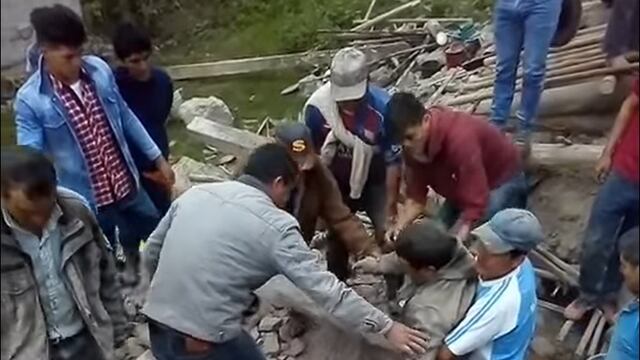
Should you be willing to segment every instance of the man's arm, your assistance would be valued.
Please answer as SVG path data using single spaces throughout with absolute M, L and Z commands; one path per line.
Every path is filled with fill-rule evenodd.
M 150 278 L 152 278 L 157 268 L 160 255 L 164 241 L 171 224 L 176 211 L 177 202 L 173 202 L 169 209 L 156 228 L 149 237 L 145 245 L 143 253 L 143 261 L 149 273 Z
M 16 128 L 17 144 L 31 147 L 38 150 L 43 150 L 44 146 L 44 129 L 40 120 L 39 122 L 34 112 L 24 99 L 18 96 L 14 104 L 14 108 Z
M 360 257 L 373 253 L 376 248 L 374 241 L 369 235 L 361 221 L 355 216 L 343 201 L 339 188 L 335 179 L 326 166 L 321 161 L 317 161 L 316 165 L 317 169 L 317 180 L 321 187 L 321 218 L 325 221 L 329 228 L 336 232 L 338 238 L 345 242 L 345 244 L 350 253 L 355 254 Z
M 596 165 L 596 176 L 600 181 L 604 181 L 611 168 L 611 159 L 618 143 L 628 124 L 632 116 L 634 109 L 638 107 L 639 101 L 637 86 L 637 80 L 635 83 L 633 92 L 625 99 L 617 116 L 606 145 Z
M 329 129 L 325 127 L 326 123 L 324 118 L 321 113 L 319 109 L 312 105 L 307 105 L 305 109 L 304 117 L 305 125 L 309 128 L 316 153 L 319 154 L 329 131 Z
M 279 241 L 274 242 L 273 257 L 276 268 L 285 276 L 306 293 L 318 304 L 349 328 L 357 330 L 362 333 L 376 333 L 384 335 L 396 349 L 412 355 L 422 353 L 427 345 L 423 334 L 392 321 L 389 317 L 366 301 L 329 272 L 321 268 L 296 228 L 291 228 L 284 233 Z
M 101 252 L 100 263 L 100 297 L 104 307 L 111 319 L 114 332 L 114 343 L 115 347 L 121 346 L 129 335 L 129 331 L 122 297 L 121 288 L 117 279 L 117 273 L 115 265 L 114 257 L 108 247 L 108 243 L 93 215 L 90 215 L 93 220 L 92 229 L 94 238 Z
M 398 209 L 397 205 L 399 200 L 399 197 L 401 181 L 402 165 L 400 164 L 391 164 L 387 166 L 386 173 L 386 188 L 387 202 L 386 209 L 387 213 L 386 218 L 388 219 L 392 219 L 396 217 L 398 212 L 397 209 Z

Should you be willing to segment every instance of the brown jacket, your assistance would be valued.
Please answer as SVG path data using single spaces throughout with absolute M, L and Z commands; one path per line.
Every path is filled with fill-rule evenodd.
M 120 289 L 117 284 L 115 266 L 112 254 L 93 214 L 78 196 L 64 192 L 58 192 L 58 204 L 63 212 L 59 222 L 62 235 L 62 265 L 65 282 L 72 294 L 87 329 L 99 346 L 105 360 L 114 360 L 114 343 L 124 340 L 126 325 L 126 321 Z M 47 331 L 44 314 L 40 304 L 38 290 L 29 256 L 22 251 L 9 226 L 2 219 L 0 230 L 1 240 L 0 266 L 1 278 L 1 359 L 30 360 L 50 358 Z
M 299 209 L 293 213 L 299 222 L 303 238 L 309 245 L 315 233 L 318 218 L 322 219 L 328 228 L 334 232 L 352 254 L 361 255 L 368 253 L 376 248 L 373 238 L 369 236 L 362 223 L 342 200 L 342 195 L 336 181 L 328 168 L 316 156 L 313 168 L 303 173 L 302 190 Z

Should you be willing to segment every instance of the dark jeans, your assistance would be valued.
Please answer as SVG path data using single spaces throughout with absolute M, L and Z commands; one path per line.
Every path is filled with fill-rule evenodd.
M 93 359 L 98 360 L 103 359 L 100 349 L 94 339 L 93 339 L 86 328 L 78 334 L 69 338 L 65 339 L 60 342 L 55 344 L 51 344 L 50 348 L 51 352 L 50 360 L 80 360 Z
M 536 116 L 546 70 L 546 59 L 553 36 L 556 30 L 561 10 L 562 0 L 497 0 L 494 9 L 494 27 L 497 60 L 496 69 L 496 77 L 494 85 L 494 98 L 492 106 L 492 122 L 501 128 L 505 126 L 510 116 L 516 81 L 516 76 L 522 50 L 523 52 L 523 85 L 521 95 L 520 108 L 517 114 L 521 131 L 529 132 Z
M 599 305 L 603 302 L 615 298 L 622 285 L 622 277 L 619 271 L 618 239 L 620 235 L 639 224 L 638 218 L 640 204 L 639 185 L 625 179 L 614 171 L 612 171 L 596 196 L 585 233 L 581 261 L 580 284 L 582 299 L 594 305 Z
M 115 203 L 98 209 L 98 221 L 105 235 L 111 244 L 115 247 L 116 239 L 116 226 L 119 230 L 119 240 L 124 250 L 130 252 L 137 252 L 141 241 L 147 238 L 156 227 L 160 219 L 158 211 L 155 207 L 144 189 L 140 188 L 138 191 L 128 196 L 127 198 Z
M 150 321 L 149 324 L 149 330 L 152 353 L 157 360 L 265 360 L 265 358 L 251 337 L 244 332 L 236 338 L 221 344 L 212 344 L 211 349 L 194 353 L 190 353 L 186 351 L 185 340 L 189 337 L 166 326 Z
M 522 170 L 509 180 L 497 188 L 491 191 L 489 197 L 489 202 L 484 217 L 478 221 L 478 225 L 490 219 L 498 212 L 504 209 L 511 208 L 519 208 L 524 209 L 527 205 L 528 185 L 526 177 Z M 461 211 L 452 201 L 447 200 L 439 211 L 437 217 L 448 228 L 453 227 L 459 218 Z

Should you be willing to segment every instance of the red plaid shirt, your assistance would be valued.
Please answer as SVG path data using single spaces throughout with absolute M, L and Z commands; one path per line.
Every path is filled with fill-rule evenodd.
M 83 99 L 79 99 L 73 89 L 51 76 L 54 88 L 69 116 L 69 123 L 76 136 L 88 166 L 91 184 L 94 191 L 95 200 L 98 207 L 105 206 L 122 199 L 132 192 L 134 187 L 131 176 L 109 125 L 107 117 L 97 97 L 93 84 L 83 74 L 80 80 Z

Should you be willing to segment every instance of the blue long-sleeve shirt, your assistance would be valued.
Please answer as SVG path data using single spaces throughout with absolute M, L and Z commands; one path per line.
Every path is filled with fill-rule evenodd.
M 152 68 L 152 74 L 149 80 L 142 82 L 131 77 L 126 68 L 117 68 L 114 72 L 117 84 L 124 100 L 140 121 L 165 158 L 169 156 L 169 143 L 166 126 L 173 100 L 173 84 L 167 73 L 160 68 Z M 156 167 L 137 147 L 131 146 L 131 153 L 137 167 L 142 171 L 152 170 Z

